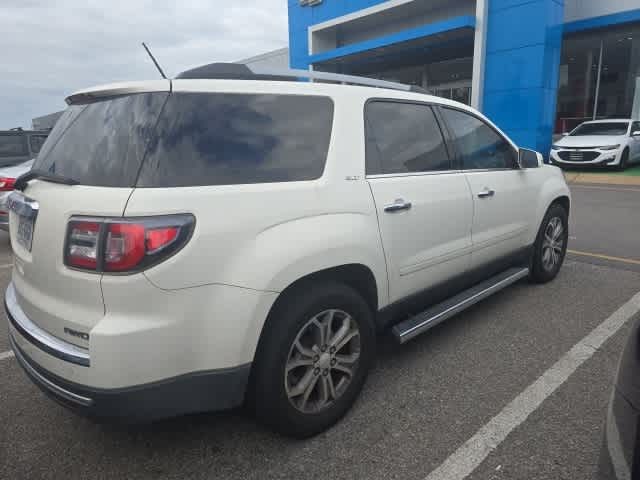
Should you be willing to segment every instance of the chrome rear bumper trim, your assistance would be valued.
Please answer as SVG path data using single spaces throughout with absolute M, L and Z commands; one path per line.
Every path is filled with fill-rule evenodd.
M 12 334 L 10 334 L 10 342 L 17 359 L 22 367 L 24 368 L 34 381 L 38 383 L 44 388 L 50 391 L 54 394 L 76 404 L 87 407 L 93 405 L 93 399 L 76 394 L 65 389 L 47 379 L 32 367 L 19 348 L 16 344 Z
M 88 350 L 69 343 L 53 336 L 39 327 L 30 320 L 19 305 L 16 297 L 15 288 L 12 281 L 8 287 L 5 296 L 5 307 L 7 312 L 7 316 L 11 324 L 20 334 L 37 347 L 49 354 L 60 359 L 76 364 L 87 367 L 90 365 L 90 356 Z

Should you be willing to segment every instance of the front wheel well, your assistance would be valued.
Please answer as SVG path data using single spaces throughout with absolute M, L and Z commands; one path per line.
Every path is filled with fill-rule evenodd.
M 550 209 L 552 205 L 558 204 L 564 208 L 567 213 L 568 216 L 570 212 L 570 200 L 568 196 L 561 196 L 555 199 L 552 202 L 549 207 Z

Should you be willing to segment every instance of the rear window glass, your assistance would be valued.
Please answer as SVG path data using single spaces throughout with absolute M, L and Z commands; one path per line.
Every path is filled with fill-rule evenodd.
M 58 122 L 43 146 L 33 168 L 71 178 L 85 185 L 119 187 L 134 186 L 146 147 L 155 126 L 158 116 L 167 97 L 167 93 L 145 93 L 114 98 L 85 105 L 71 106 Z
M 39 153 L 42 147 L 42 146 L 46 140 L 46 135 L 32 135 L 29 139 L 30 148 L 31 150 L 31 154 L 35 156 Z
M 323 173 L 330 141 L 333 112 L 333 102 L 326 97 L 267 94 L 174 93 L 169 97 L 157 127 L 138 180 L 138 187 L 162 187 L 243 184 L 310 180 L 319 178 Z
M 26 136 L 17 134 L 12 134 L 8 135 L 0 135 L 0 158 L 5 157 L 25 156 L 28 155 Z

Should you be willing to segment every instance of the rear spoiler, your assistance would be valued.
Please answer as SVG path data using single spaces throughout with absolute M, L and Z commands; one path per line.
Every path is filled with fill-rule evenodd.
M 139 93 L 166 92 L 171 92 L 171 80 L 151 80 L 153 81 L 129 82 L 117 83 L 99 86 L 75 92 L 66 98 L 65 101 L 69 105 L 89 103 L 98 100 L 111 97 Z

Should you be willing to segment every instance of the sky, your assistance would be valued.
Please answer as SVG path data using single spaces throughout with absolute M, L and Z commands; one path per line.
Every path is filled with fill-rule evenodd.
M 169 78 L 190 67 L 220 61 L 235 61 L 287 46 L 287 0 L 131 0 L 127 1 L 115 0 L 0 0 L 0 11 L 0 130 L 16 127 L 30 128 L 32 118 L 66 108 L 64 98 L 74 91 L 87 87 L 119 81 L 158 79 L 159 75 L 140 43 L 145 41 Z

